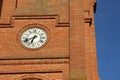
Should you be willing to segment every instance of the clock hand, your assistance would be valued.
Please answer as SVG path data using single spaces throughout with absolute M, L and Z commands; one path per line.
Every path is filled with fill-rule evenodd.
M 24 41 L 24 42 L 28 42 L 30 40 L 26 38 Z
M 31 38 L 27 38 L 23 41 L 25 42 L 27 42 L 32 39 L 33 39 L 33 37 Z
M 32 44 L 33 42 L 33 40 L 38 37 L 35 35 L 34 36 L 31 41 Z
M 31 39 L 33 38 L 27 38 L 23 41 L 26 42 L 27 42 Z

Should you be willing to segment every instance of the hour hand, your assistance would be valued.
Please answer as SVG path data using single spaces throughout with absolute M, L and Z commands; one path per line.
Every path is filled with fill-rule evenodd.
M 27 38 L 23 41 L 26 42 L 27 42 L 31 39 L 33 38 Z
M 24 41 L 24 42 L 28 42 L 30 40 L 26 38 Z

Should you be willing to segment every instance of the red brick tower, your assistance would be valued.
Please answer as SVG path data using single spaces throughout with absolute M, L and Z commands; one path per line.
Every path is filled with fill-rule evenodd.
M 96 51 L 94 23 L 94 19 L 95 5 L 96 1 L 94 0 L 40 0 L 0 0 L 0 80 L 99 80 L 97 68 Z

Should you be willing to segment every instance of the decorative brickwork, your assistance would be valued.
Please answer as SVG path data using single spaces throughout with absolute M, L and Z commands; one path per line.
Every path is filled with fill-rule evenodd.
M 0 80 L 99 80 L 97 68 L 96 49 L 95 39 L 94 20 L 94 16 L 96 1 L 94 0 L 1 0 L 0 5 L 0 60 Z M 26 32 L 27 37 L 23 37 L 23 39 L 25 38 L 25 42 L 28 42 L 31 47 L 33 42 L 37 45 L 32 45 L 34 46 L 41 45 L 43 46 L 37 49 L 30 49 L 28 46 L 27 48 L 21 44 L 21 36 L 24 32 L 25 30 Z M 36 30 L 34 33 L 31 31 L 26 31 L 31 28 L 35 28 L 38 27 L 46 31 L 46 34 L 43 33 L 39 34 L 41 32 Z M 47 37 L 47 41 L 46 43 L 42 45 L 42 41 L 41 43 L 35 43 L 37 41 L 41 40 L 41 35 L 45 35 Z

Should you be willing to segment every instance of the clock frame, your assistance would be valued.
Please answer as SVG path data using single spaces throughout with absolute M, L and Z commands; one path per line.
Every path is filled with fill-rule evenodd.
M 17 35 L 17 41 L 19 45 L 23 48 L 28 50 L 32 50 L 32 51 L 40 49 L 47 45 L 48 41 L 50 37 L 50 33 L 49 29 L 45 26 L 40 24 L 30 24 L 25 26 L 20 30 L 19 31 Z M 45 43 L 41 46 L 37 48 L 29 48 L 24 45 L 23 44 L 21 41 L 21 37 L 26 30 L 31 29 L 33 28 L 37 28 L 42 30 L 45 31 L 46 35 L 47 35 L 47 39 Z

